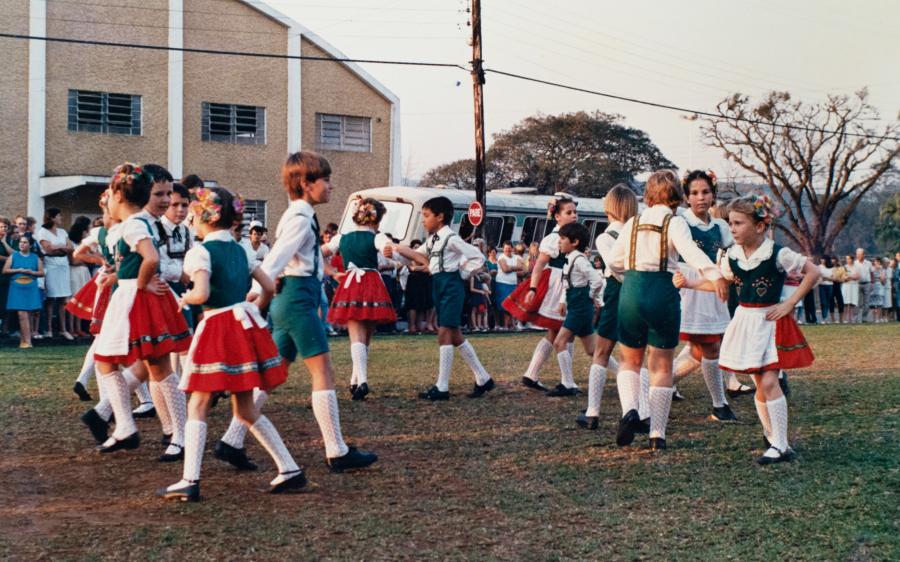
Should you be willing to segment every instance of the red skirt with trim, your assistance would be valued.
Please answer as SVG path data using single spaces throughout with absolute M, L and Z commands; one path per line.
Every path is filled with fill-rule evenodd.
M 259 326 L 252 318 L 248 319 L 252 327 L 246 328 L 236 320 L 232 311 L 225 311 L 206 318 L 198 328 L 191 361 L 191 373 L 183 387 L 186 392 L 244 392 L 258 388 L 268 391 L 287 381 L 288 370 L 276 347 L 271 335 L 265 326 Z
M 90 280 L 81 287 L 77 293 L 70 298 L 65 307 L 66 311 L 80 319 L 89 321 L 92 320 L 94 305 L 95 305 L 98 288 L 96 281 L 98 274 L 95 274 Z
M 679 338 L 682 341 L 686 341 L 699 344 L 709 344 L 721 342 L 724 334 L 691 334 L 680 331 Z
M 327 319 L 329 323 L 344 325 L 351 321 L 373 321 L 379 323 L 393 323 L 397 319 L 392 300 L 379 273 L 375 271 L 366 271 L 359 280 L 345 277 L 337 287 L 328 312 Z M 356 275 L 352 273 L 347 275 Z
M 99 361 L 129 365 L 138 360 L 159 358 L 173 352 L 178 353 L 187 352 L 191 343 L 191 332 L 172 293 L 168 291 L 162 295 L 158 295 L 138 288 L 129 315 L 128 355 L 106 356 L 97 353 L 94 358 Z M 105 318 L 105 322 L 115 322 L 115 318 Z
M 526 277 L 502 303 L 503 308 L 510 314 L 522 322 L 528 322 L 545 328 L 549 330 L 559 331 L 564 321 L 545 317 L 539 314 L 539 310 L 549 290 L 551 268 L 547 267 L 542 273 L 533 298 L 529 304 L 525 304 L 525 299 L 530 289 L 530 277 Z
M 792 314 L 788 314 L 776 321 L 775 334 L 775 341 L 778 358 L 777 362 L 772 363 L 758 367 L 740 370 L 722 366 L 724 370 L 738 374 L 759 374 L 768 371 L 801 369 L 813 365 L 815 357 Z
M 112 285 L 107 285 L 102 290 L 98 289 L 90 320 L 89 332 L 93 335 L 99 334 L 102 326 L 102 322 L 108 306 L 112 292 Z

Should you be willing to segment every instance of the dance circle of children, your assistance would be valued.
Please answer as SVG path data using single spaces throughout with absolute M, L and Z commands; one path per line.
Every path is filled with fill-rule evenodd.
M 323 274 L 330 274 L 338 283 L 327 321 L 348 326 L 352 366 L 350 399 L 364 401 L 370 393 L 367 358 L 376 325 L 397 320 L 391 299 L 378 271 L 379 259 L 389 258 L 430 270 L 438 328 L 439 362 L 436 382 L 418 395 L 424 401 L 449 401 L 452 364 L 457 350 L 474 375 L 470 398 L 482 398 L 497 386 L 460 330 L 467 280 L 484 266 L 484 255 L 449 227 L 455 211 L 449 199 L 436 196 L 423 204 L 421 221 L 429 237 L 416 249 L 394 242 L 378 229 L 387 209 L 378 200 L 355 198 L 351 212 L 353 226 L 323 245 L 314 206 L 328 203 L 332 192 L 330 163 L 313 152 L 290 154 L 281 172 L 289 204 L 277 226 L 275 243 L 261 263 L 231 233 L 242 222 L 243 199 L 225 189 L 182 186 L 160 165 L 121 164 L 100 199 L 104 223 L 81 242 L 74 254 L 99 268 L 98 274 L 70 299 L 66 309 L 89 323 L 94 339 L 73 390 L 81 399 L 89 402 L 88 381 L 96 373 L 99 401 L 80 417 L 104 454 L 140 447 L 136 417 L 158 417 L 165 449 L 159 462 L 183 462 L 182 479 L 156 493 L 167 500 L 198 501 L 209 410 L 220 395 L 230 393 L 233 414 L 228 429 L 215 444 L 214 456 L 241 471 L 258 469 L 243 447 L 248 430 L 271 456 L 279 472 L 270 483 L 271 494 L 302 489 L 308 481 L 263 410 L 271 391 L 286 381 L 291 363 L 301 359 L 310 375 L 312 410 L 325 444 L 325 462 L 334 473 L 364 468 L 378 461 L 376 454 L 347 446 L 343 437 L 329 345 L 319 314 Z M 732 422 L 737 419 L 726 398 L 754 392 L 765 447 L 759 465 L 788 461 L 796 457 L 788 442 L 788 410 L 779 373 L 811 365 L 813 356 L 790 312 L 815 284 L 819 270 L 803 256 L 774 243 L 770 236 L 775 207 L 766 196 L 739 197 L 727 205 L 727 221 L 711 216 L 718 181 L 712 171 L 691 171 L 682 181 L 670 170 L 653 173 L 646 184 L 643 212 L 633 191 L 621 183 L 608 192 L 604 204 L 610 223 L 594 243 L 602 261 L 600 270 L 591 263 L 589 231 L 578 221 L 577 200 L 561 192 L 550 199 L 548 215 L 557 225 L 541 242 L 532 273 L 514 289 L 510 286 L 502 306 L 515 318 L 545 328 L 520 383 L 527 388 L 557 398 L 580 395 L 572 370 L 576 337 L 592 360 L 588 376 L 587 406 L 575 420 L 579 427 L 597 431 L 606 376 L 615 374 L 622 415 L 616 430 L 616 445 L 628 447 L 639 433 L 648 435 L 650 451 L 664 451 L 675 380 L 699 366 L 712 403 L 710 421 Z M 540 369 L 555 350 L 561 382 L 551 389 L 539 381 Z M 786 276 L 803 275 L 803 282 L 789 297 L 781 299 Z M 22 260 L 14 264 L 29 279 L 42 273 Z M 346 270 L 333 271 L 327 258 L 340 253 Z M 732 318 L 726 303 L 731 290 L 739 303 Z M 752 375 L 755 388 L 739 383 L 734 374 Z M 690 343 L 676 362 L 674 351 L 680 340 Z M 131 409 L 130 393 L 137 394 L 139 407 Z M 611 355 L 619 343 L 621 364 Z

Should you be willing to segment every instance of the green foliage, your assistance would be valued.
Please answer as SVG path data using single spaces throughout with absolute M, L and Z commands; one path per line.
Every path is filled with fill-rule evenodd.
M 892 255 L 896 252 L 900 252 L 900 192 L 895 192 L 893 196 L 885 201 L 882 205 L 879 211 L 878 221 L 875 227 L 875 234 L 881 250 Z

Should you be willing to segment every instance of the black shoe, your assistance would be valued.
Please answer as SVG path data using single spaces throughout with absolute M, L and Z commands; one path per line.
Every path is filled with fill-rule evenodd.
M 685 397 L 676 389 L 678 388 L 673 387 L 673 391 L 672 400 L 675 401 L 684 401 Z
M 431 386 L 427 391 L 419 393 L 418 397 L 423 400 L 438 401 L 445 401 L 449 400 L 450 395 L 449 391 L 441 391 L 435 386 Z
M 96 448 L 102 454 L 111 453 L 120 450 L 129 450 L 138 448 L 140 443 L 139 433 L 136 432 L 121 440 L 117 440 L 113 436 L 111 444 L 109 439 Z
M 349 447 L 349 452 L 340 457 L 332 458 L 327 458 L 327 463 L 332 472 L 339 473 L 349 470 L 367 467 L 378 460 L 377 454 L 361 451 L 354 447 Z
M 167 500 L 175 500 L 185 502 L 195 502 L 199 501 L 200 497 L 199 481 L 194 481 L 183 487 L 173 489 L 163 488 L 157 490 L 156 494 L 157 496 Z
M 577 387 L 568 388 L 560 382 L 555 388 L 547 393 L 547 397 L 562 397 L 575 396 L 581 393 Z
M 580 427 L 585 429 L 594 430 L 598 428 L 599 424 L 599 418 L 596 416 L 587 416 L 585 411 L 580 414 L 576 419 L 576 424 Z
M 796 454 L 789 446 L 786 451 L 781 451 L 773 446 L 772 446 L 767 450 L 773 450 L 777 452 L 779 456 L 775 457 L 763 455 L 757 458 L 756 461 L 759 465 L 766 465 L 784 462 L 791 462 L 796 456 Z
M 772 445 L 768 438 L 765 435 L 763 438 L 764 450 L 768 450 Z
M 78 397 L 82 401 L 91 401 L 92 397 L 81 382 L 76 382 L 73 387 L 73 390 Z
M 303 488 L 307 485 L 307 480 L 302 469 L 300 469 L 287 473 L 280 473 L 283 475 L 291 475 L 289 478 L 281 482 L 270 487 L 268 493 L 275 494 L 283 493 L 293 490 L 298 490 Z
M 184 447 L 177 444 L 171 443 L 166 447 L 171 446 L 178 447 L 178 452 L 173 454 L 169 453 L 165 453 L 158 457 L 158 462 L 174 462 L 179 461 L 184 459 Z
M 243 448 L 238 449 L 220 440 L 217 443 L 214 449 L 214 457 L 230 464 L 238 470 L 243 471 L 255 471 L 259 467 L 249 459 L 246 454 L 246 450 Z
M 351 396 L 355 393 L 358 387 L 359 386 L 355 384 L 351 384 L 350 386 L 349 384 L 349 389 Z
M 649 438 L 649 449 L 652 451 L 660 451 L 666 449 L 666 440 L 663 438 Z
M 365 400 L 365 398 L 369 393 L 370 391 L 367 383 L 363 383 L 357 386 L 352 392 L 352 396 L 351 399 L 355 401 L 360 401 Z
M 779 385 L 785 397 L 790 397 L 791 391 L 788 380 L 788 375 L 787 371 L 782 371 L 782 376 L 778 379 Z
M 736 416 L 728 404 L 721 407 L 714 407 L 712 413 L 708 419 L 712 421 L 727 422 L 736 422 L 737 420 Z
M 487 382 L 482 385 L 475 384 L 472 392 L 466 396 L 469 398 L 478 398 L 482 396 L 495 388 L 495 382 L 491 377 Z
M 650 419 L 649 417 L 639 421 L 638 425 L 635 430 L 635 434 L 649 434 L 650 430 Z
M 99 414 L 92 408 L 91 408 L 81 416 L 81 420 L 88 428 L 97 443 L 101 445 L 108 440 L 109 423 L 103 420 Z
M 520 382 L 525 386 L 530 389 L 537 390 L 543 392 L 547 392 L 549 389 L 539 381 L 523 376 Z
M 171 443 L 172 435 L 173 434 L 169 434 L 163 433 L 162 437 L 160 441 L 163 446 L 166 447 Z
M 637 410 L 633 409 L 629 411 L 620 419 L 617 432 L 616 440 L 617 446 L 625 446 L 629 445 L 634 441 L 634 437 L 640 424 L 640 420 Z
M 152 418 L 156 417 L 156 411 L 154 406 L 149 409 L 144 411 L 138 412 L 133 412 L 132 414 L 134 419 Z M 143 404 L 140 405 L 143 406 Z
M 738 389 L 726 389 L 727 395 L 731 398 L 737 398 L 743 395 L 752 394 L 756 393 L 756 389 L 747 385 L 741 384 Z

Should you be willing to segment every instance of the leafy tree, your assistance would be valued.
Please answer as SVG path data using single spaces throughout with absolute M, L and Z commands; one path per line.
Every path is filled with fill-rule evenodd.
M 890 198 L 883 203 L 880 209 L 878 221 L 875 227 L 876 238 L 882 250 L 892 255 L 896 252 L 900 252 L 900 192 L 895 192 Z
M 705 119 L 701 129 L 707 143 L 723 150 L 726 156 L 740 167 L 759 178 L 785 210 L 785 215 L 775 226 L 806 254 L 817 256 L 831 252 L 836 239 L 866 195 L 892 167 L 892 163 L 900 153 L 900 145 L 897 141 L 898 125 L 895 121 L 877 131 L 868 124 L 877 118 L 877 111 L 869 104 L 867 90 L 862 90 L 853 96 L 830 96 L 822 103 L 814 104 L 792 101 L 789 92 L 773 92 L 755 106 L 746 95 L 735 94 L 716 105 L 718 116 Z

